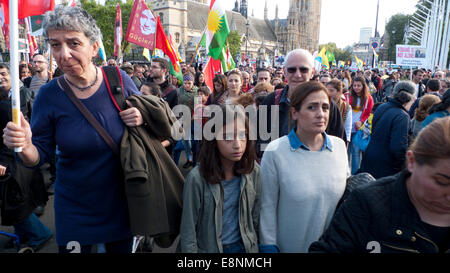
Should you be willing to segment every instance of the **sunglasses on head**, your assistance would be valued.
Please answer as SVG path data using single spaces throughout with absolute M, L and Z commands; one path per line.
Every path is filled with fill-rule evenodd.
M 310 69 L 311 68 L 305 67 L 288 67 L 287 70 L 288 73 L 292 74 L 297 72 L 297 70 L 299 70 L 301 74 L 302 73 L 308 73 Z

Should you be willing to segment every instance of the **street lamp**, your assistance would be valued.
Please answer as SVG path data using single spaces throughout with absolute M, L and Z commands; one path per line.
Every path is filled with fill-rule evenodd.
M 246 25 L 246 60 L 248 64 L 248 48 L 249 32 L 249 21 L 247 18 Z

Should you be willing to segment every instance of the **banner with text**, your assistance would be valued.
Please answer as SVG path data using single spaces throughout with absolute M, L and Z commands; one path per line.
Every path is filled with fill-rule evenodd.
M 422 47 L 418 46 L 406 45 L 396 45 L 396 65 L 408 66 L 415 67 L 425 67 L 426 65 L 426 49 Z

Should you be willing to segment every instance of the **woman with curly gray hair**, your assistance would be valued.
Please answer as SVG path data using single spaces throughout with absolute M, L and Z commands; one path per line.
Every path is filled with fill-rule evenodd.
M 95 66 L 91 60 L 98 54 L 101 33 L 94 19 L 85 11 L 78 7 L 57 6 L 54 11 L 46 12 L 43 25 L 45 38 L 49 42 L 52 54 L 64 75 L 42 86 L 35 101 L 31 125 L 22 118 L 21 128 L 9 122 L 4 133 L 4 143 L 9 148 L 22 147 L 23 151 L 17 155 L 25 166 L 38 167 L 49 160 L 57 146 L 59 154 L 57 165 L 54 206 L 55 214 L 56 238 L 60 252 L 67 252 L 68 243 L 74 241 L 79 245 L 81 253 L 90 253 L 93 245 L 105 244 L 107 252 L 131 252 L 132 241 L 126 200 L 121 179 L 120 157 L 112 152 L 108 145 L 70 100 L 65 90 L 72 89 L 74 94 L 119 145 L 126 126 L 140 126 L 143 122 L 142 116 L 137 108 L 132 107 L 118 113 L 108 93 L 101 69 Z M 125 96 L 140 94 L 130 77 L 123 71 L 119 72 L 123 82 Z M 63 85 L 70 86 L 62 89 Z

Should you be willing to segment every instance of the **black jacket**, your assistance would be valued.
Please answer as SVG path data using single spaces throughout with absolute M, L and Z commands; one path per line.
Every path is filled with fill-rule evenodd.
M 310 245 L 309 252 L 348 253 L 436 253 L 441 252 L 428 234 L 415 208 L 409 198 L 406 187 L 406 179 L 410 175 L 406 170 L 393 176 L 386 177 L 355 189 L 338 209 L 328 228 L 319 240 Z M 443 251 L 450 252 L 450 245 Z
M 24 221 L 32 212 L 36 206 L 44 204 L 48 201 L 48 197 L 41 171 L 38 169 L 27 168 L 16 161 L 13 151 L 8 149 L 1 140 L 0 147 L 0 165 L 7 166 L 7 171 L 6 175 L 0 178 L 1 224 L 6 226 L 13 225 Z M 8 122 L 12 120 L 11 102 L 8 100 L 0 100 L 0 124 L 1 130 L 0 135 L 3 140 L 3 130 Z M 26 105 L 27 101 L 23 100 L 22 106 Z M 23 106 L 21 110 L 24 111 Z
M 380 105 L 374 113 L 371 138 L 362 160 L 359 172 L 368 172 L 377 179 L 383 177 L 393 175 L 401 171 L 404 165 L 406 150 L 408 146 L 408 135 L 410 122 L 408 113 L 398 101 L 390 98 L 387 103 Z

